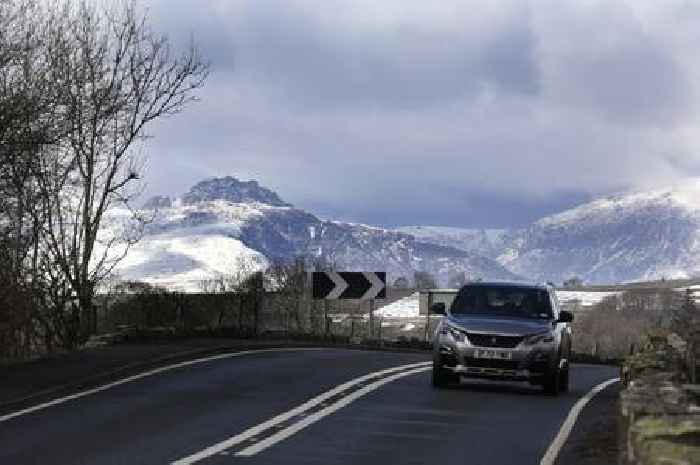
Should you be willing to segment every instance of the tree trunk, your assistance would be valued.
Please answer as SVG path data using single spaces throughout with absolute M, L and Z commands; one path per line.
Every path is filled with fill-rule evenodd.
M 688 342 L 687 348 L 688 352 L 687 356 L 688 366 L 689 384 L 697 384 L 697 369 L 696 348 L 694 342 Z

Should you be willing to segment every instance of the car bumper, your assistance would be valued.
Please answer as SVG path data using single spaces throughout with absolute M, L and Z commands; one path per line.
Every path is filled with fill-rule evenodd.
M 435 361 L 442 369 L 464 377 L 495 379 L 507 381 L 528 381 L 534 384 L 541 383 L 545 375 L 556 367 L 558 361 L 554 347 L 544 347 L 504 349 L 495 349 L 501 352 L 506 352 L 510 354 L 510 360 L 475 358 L 475 352 L 479 347 L 466 347 L 458 348 L 447 346 L 440 346 L 435 352 Z

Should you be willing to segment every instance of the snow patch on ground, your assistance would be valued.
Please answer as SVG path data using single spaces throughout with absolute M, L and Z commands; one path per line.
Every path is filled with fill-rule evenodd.
M 375 310 L 375 315 L 387 318 L 415 318 L 420 316 L 419 311 L 419 293 L 417 292 L 411 295 Z M 600 302 L 606 297 L 619 294 L 619 292 L 573 291 L 557 291 L 557 296 L 561 303 L 565 305 L 574 303 L 578 301 L 582 307 L 590 307 Z
M 556 293 L 557 297 L 561 303 L 565 305 L 569 304 L 573 304 L 577 302 L 584 307 L 589 307 L 598 304 L 606 297 L 620 294 L 620 292 L 588 291 L 565 291 L 557 290 Z
M 417 292 L 406 297 L 380 308 L 375 311 L 375 315 L 387 318 L 414 318 L 419 316 L 419 293 Z

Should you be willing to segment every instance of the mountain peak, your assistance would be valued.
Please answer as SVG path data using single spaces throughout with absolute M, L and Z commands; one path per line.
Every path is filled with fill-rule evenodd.
M 211 178 L 201 181 L 191 188 L 181 199 L 184 204 L 194 204 L 202 202 L 217 200 L 224 200 L 236 203 L 252 203 L 256 202 L 273 206 L 288 207 L 292 205 L 285 202 L 273 191 L 262 186 L 255 180 L 246 181 L 242 181 L 232 176 L 225 176 L 227 177 Z

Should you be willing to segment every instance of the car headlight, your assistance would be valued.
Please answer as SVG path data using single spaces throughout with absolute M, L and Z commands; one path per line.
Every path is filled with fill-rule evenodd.
M 533 335 L 527 337 L 523 340 L 523 344 L 527 345 L 548 344 L 553 343 L 555 338 L 553 333 L 549 332 Z
M 460 329 L 451 325 L 448 323 L 443 323 L 440 329 L 440 334 L 445 335 L 450 335 L 457 342 L 465 342 L 465 336 L 464 332 Z

